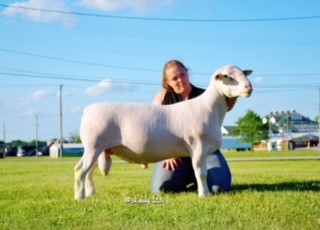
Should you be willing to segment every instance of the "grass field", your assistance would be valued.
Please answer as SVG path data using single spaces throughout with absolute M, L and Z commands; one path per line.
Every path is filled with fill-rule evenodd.
M 104 178 L 96 169 L 95 176 L 97 195 L 82 202 L 73 201 L 73 168 L 79 158 L 50 159 L 45 157 L 33 158 L 9 158 L 0 160 L 0 229 L 185 229 L 313 229 L 320 229 L 320 151 L 292 151 L 291 152 L 259 153 L 226 153 L 233 176 L 234 190 L 230 192 L 205 198 L 198 198 L 196 193 L 164 194 L 155 197 L 151 192 L 151 180 L 154 164 L 150 165 L 148 169 L 141 169 L 139 165 L 123 163 L 114 163 L 109 176 Z M 319 157 L 318 160 L 297 160 L 297 157 Z M 283 160 L 282 157 L 291 158 L 295 160 Z

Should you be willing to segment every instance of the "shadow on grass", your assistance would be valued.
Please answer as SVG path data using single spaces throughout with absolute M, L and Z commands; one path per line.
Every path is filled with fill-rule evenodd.
M 320 192 L 320 181 L 316 180 L 314 181 L 294 182 L 288 182 L 273 184 L 239 184 L 233 185 L 233 192 L 252 191 L 256 191 L 260 192 L 267 191 L 275 191 L 273 192 L 280 191 L 307 191 Z

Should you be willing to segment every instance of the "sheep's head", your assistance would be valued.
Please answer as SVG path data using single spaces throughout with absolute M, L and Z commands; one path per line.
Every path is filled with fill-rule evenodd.
M 249 97 L 253 91 L 252 86 L 250 82 L 246 77 L 254 71 L 250 70 L 242 70 L 239 68 L 235 66 L 230 65 L 221 68 L 215 72 L 214 76 L 215 80 L 215 84 L 218 84 L 220 90 L 226 97 L 231 98 L 242 96 L 243 97 Z

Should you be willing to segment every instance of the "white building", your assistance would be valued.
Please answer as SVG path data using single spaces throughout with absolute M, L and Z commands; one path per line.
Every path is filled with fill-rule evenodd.
M 63 146 L 63 152 L 62 156 L 82 156 L 84 151 L 84 149 L 83 144 L 71 143 L 64 143 Z M 61 148 L 60 143 L 54 143 L 49 149 L 49 156 L 53 158 L 59 158 L 60 146 Z

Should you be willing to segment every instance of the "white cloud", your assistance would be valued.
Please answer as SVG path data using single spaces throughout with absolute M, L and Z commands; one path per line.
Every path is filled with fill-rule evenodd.
M 86 89 L 85 93 L 89 96 L 100 96 L 105 94 L 113 90 L 127 90 L 129 89 L 129 85 L 124 83 L 116 83 L 109 79 L 104 79 L 96 85 L 94 85 Z
M 113 84 L 111 80 L 107 79 L 106 79 L 104 80 L 103 80 L 99 83 L 96 85 L 90 87 L 86 89 L 86 94 L 90 96 L 99 96 L 105 94 L 108 90 L 112 88 Z
M 84 112 L 83 111 L 81 107 L 80 106 L 76 106 L 70 109 L 70 113 L 77 114 Z
M 60 93 L 61 93 L 62 93 L 62 98 L 69 98 L 75 96 L 76 94 L 77 93 L 75 88 L 68 89 L 68 91 L 66 91 L 63 87 L 61 92 L 60 92 L 61 91 L 60 90 L 55 93 L 57 94 L 55 94 L 57 98 L 60 98 Z
M 31 116 L 35 116 L 38 112 L 37 110 L 33 109 L 28 109 L 28 110 L 19 114 L 19 116 L 29 116 L 27 117 Z
M 56 22 L 61 22 L 68 26 L 75 24 L 75 17 L 72 15 L 55 12 L 43 11 L 46 10 L 69 12 L 72 11 L 65 4 L 64 0 L 30 0 L 26 2 L 19 2 L 12 4 L 7 8 L 3 11 L 3 15 L 13 17 L 19 15 L 25 18 L 29 19 L 33 21 L 45 23 Z M 40 10 L 31 10 L 34 9 L 45 9 L 42 11 Z
M 264 80 L 263 77 L 259 76 L 255 78 L 254 77 L 254 81 L 253 79 L 254 83 L 259 84 L 263 83 Z
M 158 10 L 162 8 L 163 7 L 172 5 L 175 0 L 80 0 L 80 4 L 85 6 L 86 7 L 98 10 L 105 11 L 110 11 L 129 10 L 127 9 L 132 10 L 137 12 L 144 13 Z
M 32 99 L 38 101 L 42 100 L 53 95 L 54 94 L 50 91 L 42 90 L 37 90 L 39 91 L 35 91 L 32 96 Z

